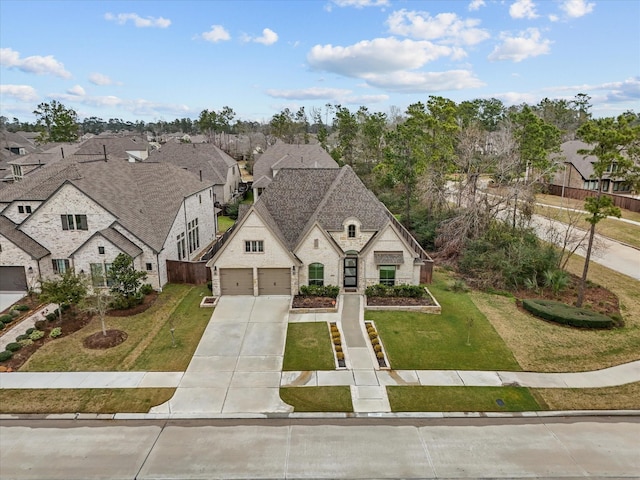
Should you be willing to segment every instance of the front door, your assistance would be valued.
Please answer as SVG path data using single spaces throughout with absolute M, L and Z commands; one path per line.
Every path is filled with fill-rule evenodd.
M 358 261 L 357 257 L 348 257 L 344 259 L 344 276 L 343 284 L 345 288 L 357 288 L 358 284 L 358 269 L 357 265 Z

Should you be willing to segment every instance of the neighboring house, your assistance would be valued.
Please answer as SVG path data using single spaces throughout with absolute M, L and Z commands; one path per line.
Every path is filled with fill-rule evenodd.
M 590 148 L 588 144 L 578 140 L 574 140 L 566 142 L 561 145 L 561 158 L 565 166 L 556 172 L 550 182 L 554 185 L 587 190 L 599 190 L 599 180 L 594 175 L 593 163 L 597 161 L 597 157 L 590 155 L 578 154 L 578 150 Z M 617 166 L 614 162 L 605 174 L 602 180 L 602 191 L 607 193 L 616 194 L 630 194 L 631 189 L 631 185 L 625 182 L 624 179 L 616 175 L 617 170 Z
M 21 180 L 26 176 L 49 164 L 62 160 L 69 157 L 75 153 L 79 147 L 79 144 L 65 143 L 53 143 L 46 144 L 38 148 L 38 151 L 28 154 L 19 156 L 7 162 L 11 170 L 11 181 L 15 182 Z
M 240 216 L 229 237 L 207 264 L 212 270 L 212 295 L 287 295 L 296 293 L 301 285 L 337 285 L 344 291 L 363 292 L 368 285 L 382 283 L 388 285 L 429 283 L 433 262 L 416 241 L 362 182 L 349 166 L 339 168 L 281 169 L 257 202 L 242 209 Z
M 125 253 L 133 258 L 135 269 L 147 272 L 147 282 L 159 290 L 167 283 L 166 260 L 194 261 L 215 238 L 216 226 L 212 185 L 200 181 L 188 172 L 169 164 L 124 162 L 120 160 L 80 161 L 75 157 L 46 167 L 19 181 L 0 190 L 0 277 L 11 276 L 9 283 L 34 286 L 33 277 L 47 279 L 69 270 L 89 275 L 94 286 L 101 287 L 108 285 L 107 273 L 110 265 L 118 254 Z
M 254 201 L 256 201 L 265 189 L 272 181 L 281 169 L 334 168 L 340 168 L 333 158 L 318 144 L 305 144 L 301 145 L 285 144 L 280 143 L 269 147 L 256 161 L 253 168 L 253 185 Z
M 76 155 L 94 157 L 101 155 L 109 158 L 125 160 L 131 162 L 138 162 L 146 160 L 149 155 L 149 142 L 139 136 L 112 136 L 100 135 L 89 139 L 82 143 L 76 152 Z
M 239 165 L 235 160 L 215 145 L 208 143 L 180 143 L 170 142 L 161 146 L 160 150 L 152 152 L 149 160 L 157 162 L 168 163 L 188 171 L 203 181 L 213 184 L 214 188 L 215 200 L 221 204 L 226 204 L 234 200 L 238 193 L 241 177 Z

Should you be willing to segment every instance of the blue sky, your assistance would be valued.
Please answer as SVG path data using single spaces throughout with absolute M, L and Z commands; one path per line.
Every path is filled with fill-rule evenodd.
M 340 104 L 354 111 L 363 105 L 373 112 L 388 112 L 437 95 L 457 101 L 496 97 L 506 104 L 535 103 L 546 97 L 571 99 L 578 93 L 590 94 L 594 117 L 616 115 L 630 109 L 640 113 L 640 2 L 636 0 L 475 0 L 434 1 L 400 0 L 107 1 L 4 0 L 0 1 L 0 115 L 32 121 L 36 104 L 55 99 L 76 110 L 81 118 L 92 116 L 150 121 L 196 118 L 203 109 L 221 110 L 224 105 L 235 109 L 236 119 L 266 121 L 285 108 L 325 109 L 325 104 Z

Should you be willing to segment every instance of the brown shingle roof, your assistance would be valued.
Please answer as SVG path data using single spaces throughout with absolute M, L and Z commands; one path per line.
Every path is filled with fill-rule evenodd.
M 16 228 L 16 224 L 6 217 L 0 215 L 0 233 L 6 238 L 34 258 L 38 260 L 50 254 L 50 251 L 27 235 Z
M 282 144 L 278 144 L 268 148 L 257 160 L 254 165 L 253 176 L 256 179 L 260 179 L 263 175 L 273 179 L 272 169 L 278 170 L 285 168 L 294 168 L 298 169 L 307 168 L 339 168 L 337 163 L 333 159 L 319 144 L 306 144 L 302 145 Z

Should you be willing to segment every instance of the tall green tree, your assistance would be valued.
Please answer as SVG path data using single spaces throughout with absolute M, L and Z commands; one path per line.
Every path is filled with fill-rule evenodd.
M 608 172 L 615 172 L 616 177 L 623 178 L 634 175 L 638 172 L 640 159 L 640 128 L 633 113 L 628 112 L 615 118 L 611 117 L 591 120 L 580 127 L 577 133 L 579 138 L 590 146 L 581 150 L 577 153 L 595 156 L 596 160 L 593 164 L 593 178 L 598 180 L 598 196 L 585 198 L 585 210 L 591 214 L 586 219 L 590 224 L 588 244 L 576 305 L 580 308 L 583 303 L 586 284 L 596 226 L 600 221 L 608 216 L 621 217 L 621 210 L 614 205 L 611 197 L 602 194 L 603 181 Z
M 109 276 L 112 282 L 111 291 L 116 297 L 116 302 L 121 306 L 127 308 L 137 304 L 141 297 L 139 293 L 142 282 L 147 276 L 145 272 L 136 270 L 131 257 L 121 252 L 114 260 L 109 271 Z
M 75 142 L 78 138 L 79 124 L 77 113 L 72 108 L 68 108 L 56 100 L 53 100 L 49 103 L 40 103 L 33 112 L 36 117 L 36 123 L 40 131 L 38 138 L 36 139 L 38 143 L 57 142 Z
M 356 141 L 358 134 L 359 127 L 356 115 L 347 108 L 340 105 L 335 106 L 334 128 L 337 132 L 338 138 L 338 144 L 332 155 L 334 159 L 339 160 L 349 165 L 353 166 L 356 160 L 355 156 L 356 152 Z
M 59 305 L 58 312 L 60 322 L 62 317 L 63 304 L 72 305 L 78 304 L 87 294 L 87 279 L 82 275 L 77 275 L 69 269 L 60 278 L 49 280 L 45 280 L 41 282 L 41 291 L 40 298 L 42 301 L 55 303 Z

